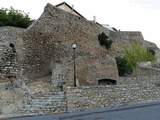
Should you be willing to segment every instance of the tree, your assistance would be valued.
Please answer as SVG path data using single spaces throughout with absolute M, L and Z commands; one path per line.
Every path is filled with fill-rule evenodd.
M 153 62 L 155 59 L 154 53 L 153 55 L 149 50 L 148 50 L 138 43 L 133 43 L 130 48 L 125 49 L 124 56 L 128 63 L 132 68 L 136 68 L 137 64 L 141 62 L 145 62 L 149 61 Z
M 113 41 L 103 32 L 102 33 L 98 35 L 98 39 L 101 46 L 105 46 L 107 48 L 105 49 L 110 49 Z
M 16 10 L 11 7 L 10 9 L 5 8 L 7 9 L 1 8 L 0 11 L 0 26 L 12 26 L 26 28 L 33 22 L 29 16 L 29 15 L 19 10 Z
M 125 76 L 131 74 L 133 72 L 133 68 L 129 65 L 127 60 L 123 57 L 118 57 L 114 58 L 116 59 L 117 66 L 119 74 L 119 76 Z

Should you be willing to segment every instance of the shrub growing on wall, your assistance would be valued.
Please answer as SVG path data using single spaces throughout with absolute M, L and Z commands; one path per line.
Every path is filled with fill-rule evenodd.
M 143 62 L 151 61 L 151 62 L 155 60 L 155 56 L 145 48 L 141 45 L 137 43 L 134 43 L 131 45 L 132 46 L 126 49 L 125 50 L 124 55 L 125 53 L 125 58 L 130 66 L 133 68 L 134 68 L 136 67 L 138 63 Z
M 147 48 L 148 52 L 149 52 L 153 55 L 155 55 L 156 54 L 154 50 L 151 48 Z
M 105 46 L 107 48 L 105 49 L 110 49 L 113 41 L 111 40 L 110 39 L 103 31 L 102 33 L 98 35 L 98 39 L 101 46 Z
M 10 9 L 3 9 L 5 8 L 0 9 L 0 26 L 12 26 L 26 28 L 31 24 L 33 20 L 30 20 L 32 19 L 28 16 L 29 15 L 19 10 L 16 10 L 11 7 Z
M 127 60 L 123 57 L 118 57 L 114 58 L 116 59 L 117 66 L 119 74 L 119 76 L 125 76 L 131 74 L 133 71 L 132 67 L 129 65 Z

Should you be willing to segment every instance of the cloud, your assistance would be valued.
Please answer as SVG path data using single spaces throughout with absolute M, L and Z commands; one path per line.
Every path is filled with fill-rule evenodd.
M 160 9 L 160 1 L 158 0 L 130 0 L 130 4 L 131 3 L 139 7 L 151 9 Z

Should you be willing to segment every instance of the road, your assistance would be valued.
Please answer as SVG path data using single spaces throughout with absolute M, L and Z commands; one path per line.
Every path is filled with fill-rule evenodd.
M 99 109 L 83 112 L 69 113 L 65 113 L 60 115 L 56 115 L 40 116 L 30 117 L 16 118 L 12 118 L 8 120 L 160 120 L 160 102 L 155 102 L 157 103 L 140 104 L 132 106 L 125 106 L 114 108 L 107 108 Z

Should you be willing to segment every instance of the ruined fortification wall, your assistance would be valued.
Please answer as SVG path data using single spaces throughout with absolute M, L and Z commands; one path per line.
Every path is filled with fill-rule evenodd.
M 146 48 L 149 48 L 155 51 L 156 55 L 156 57 L 159 53 L 159 48 L 154 43 L 144 40 L 142 33 L 138 31 L 110 31 L 110 34 L 109 35 L 114 42 L 113 42 L 111 50 L 110 55 L 115 57 L 119 56 L 123 56 L 123 50 L 128 47 L 130 47 L 131 44 L 135 42 L 139 43 Z
M 0 119 L 3 117 L 11 117 L 29 115 L 46 114 L 61 113 L 66 111 L 66 101 L 64 91 L 54 90 L 53 88 L 53 84 L 46 81 L 41 81 L 29 83 L 24 83 L 24 81 L 1 81 L 0 84 Z
M 57 8 L 49 4 L 45 8 L 43 13 L 39 19 L 34 23 L 25 31 L 23 35 L 24 51 L 24 61 L 23 61 L 25 76 L 31 79 L 34 79 L 48 75 L 55 75 L 61 73 L 60 77 L 61 76 L 65 76 L 65 79 L 73 81 L 73 50 L 71 47 L 72 43 L 77 43 L 76 55 L 77 75 L 77 79 L 82 81 L 82 85 L 84 80 L 88 83 L 94 82 L 97 78 L 92 77 L 99 73 L 98 78 L 107 78 L 112 76 L 115 80 L 118 76 L 117 67 L 114 59 L 107 55 L 107 50 L 99 45 L 98 36 L 101 32 L 106 32 L 104 33 L 109 34 L 109 30 L 96 23 L 87 21 L 87 20 L 71 14 Z M 53 79 L 56 76 L 52 76 Z
M 67 95 L 68 111 L 72 112 L 73 111 L 81 111 L 89 109 L 101 108 L 106 107 L 111 107 L 119 105 L 128 105 L 132 104 L 139 103 L 154 101 L 159 101 L 160 99 L 160 94 L 159 96 L 160 90 L 160 88 L 159 87 L 155 87 L 155 85 L 151 84 L 144 84 L 140 86 L 137 84 L 128 84 L 126 85 L 107 86 L 103 86 L 93 87 L 95 86 L 89 87 L 82 87 L 76 88 L 68 87 L 67 90 Z
M 0 27 L 0 77 L 1 81 L 9 79 L 16 79 L 17 69 L 17 60 L 16 62 L 17 53 L 16 53 L 18 49 L 17 50 L 17 45 L 18 39 L 19 39 L 21 35 L 24 30 L 25 29 L 20 28 L 5 26 L 7 27 Z M 12 47 L 10 46 L 12 43 Z
M 30 90 L 30 94 L 25 94 L 24 87 L 23 85 L 23 89 L 21 88 L 16 88 L 10 83 L 6 83 L 0 84 L 0 96 L 1 94 L 0 100 L 1 98 L 0 105 L 1 105 L 0 109 L 0 117 L 2 116 L 1 115 L 6 116 L 15 116 L 44 114 L 49 114 L 66 112 L 79 111 L 107 107 L 111 107 L 121 105 L 135 104 L 138 103 L 143 102 L 159 101 L 160 99 L 160 87 L 158 86 L 153 82 L 148 82 L 141 80 L 142 81 L 131 83 L 122 83 L 117 85 L 99 86 L 84 86 L 73 88 L 74 87 L 69 87 L 65 88 L 65 92 L 63 91 L 53 91 L 52 89 L 53 85 L 46 82 L 38 82 L 30 83 L 27 85 Z M 130 79 L 130 81 L 136 79 Z M 127 80 L 125 79 L 123 78 L 123 80 Z
M 124 50 L 126 48 L 130 47 L 132 43 L 137 42 L 143 45 L 144 43 L 144 41 L 143 36 L 141 32 L 133 31 L 134 32 L 130 31 L 111 31 L 109 35 L 113 41 L 112 47 L 109 54 L 114 57 L 121 56 L 123 56 Z
M 11 43 L 12 43 L 16 44 L 17 40 L 21 35 L 22 33 L 25 29 L 16 27 L 4 26 L 6 27 L 0 27 L 0 45 L 10 46 L 8 45 Z
M 22 95 L 22 90 L 18 89 L 15 89 L 15 87 L 11 81 L 7 80 L 9 81 L 2 82 L 1 80 L 0 85 L 0 119 L 2 115 L 3 116 L 7 116 L 6 117 L 10 115 L 11 113 L 11 115 L 15 115 L 18 114 L 19 111 L 22 107 L 24 103 L 23 104 L 24 98 L 23 94 L 24 95 L 23 93 Z
M 117 84 L 126 84 L 126 85 L 130 84 L 134 84 L 145 85 L 146 83 L 149 84 L 159 85 L 160 83 L 160 75 L 159 74 L 155 75 L 156 74 L 153 75 L 150 73 L 146 74 L 136 74 L 132 76 L 128 77 L 120 77 L 118 81 L 117 80 Z
M 133 41 L 143 42 L 144 40 L 142 33 L 137 31 L 118 31 L 114 32 L 111 32 L 110 34 L 111 38 L 115 41 L 122 41 L 135 42 Z

